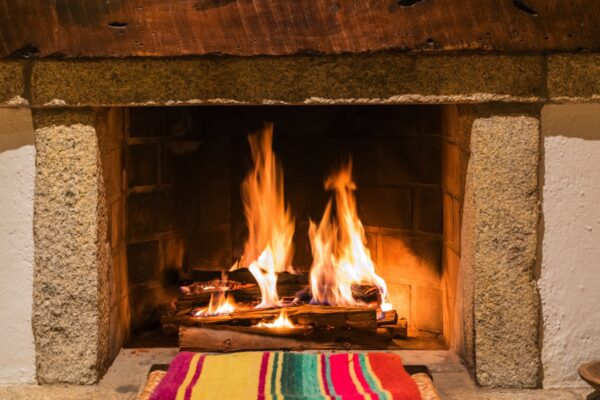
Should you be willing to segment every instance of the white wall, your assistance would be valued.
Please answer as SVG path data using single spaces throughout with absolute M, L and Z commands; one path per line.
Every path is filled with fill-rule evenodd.
M 35 381 L 35 356 L 31 321 L 32 305 L 33 251 L 33 202 L 35 167 L 35 153 L 31 112 L 27 109 L 0 108 L 0 336 L 0 383 L 22 383 Z
M 600 358 L 600 105 L 548 105 L 542 109 L 542 126 L 544 151 L 543 198 L 544 231 L 539 285 L 542 301 L 544 326 L 542 356 L 545 387 L 559 387 L 585 385 L 577 376 L 576 370 L 581 363 Z

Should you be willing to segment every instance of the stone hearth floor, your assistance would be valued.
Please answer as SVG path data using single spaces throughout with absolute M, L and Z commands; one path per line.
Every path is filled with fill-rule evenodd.
M 99 384 L 90 386 L 54 385 L 20 385 L 0 386 L 0 399 L 7 400 L 17 399 L 22 400 L 32 399 L 57 400 L 105 399 L 126 400 L 133 400 L 144 383 L 146 376 L 151 365 L 168 363 L 176 354 L 177 349 L 154 349 L 123 349 Z M 550 390 L 497 390 L 483 389 L 476 387 L 469 375 L 456 356 L 448 351 L 433 351 L 408 350 L 396 352 L 402 356 L 405 364 L 427 364 L 434 375 L 434 382 L 443 400 L 540 400 L 544 399 L 563 400 L 585 400 L 591 389 L 585 388 Z

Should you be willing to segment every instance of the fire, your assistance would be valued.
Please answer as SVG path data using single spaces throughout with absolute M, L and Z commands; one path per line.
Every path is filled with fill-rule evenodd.
M 218 296 L 211 295 L 210 301 L 208 307 L 197 311 L 196 311 L 193 316 L 200 317 L 218 315 L 230 314 L 234 312 L 236 308 L 235 302 L 228 296 L 226 292 L 221 292 L 223 293 L 216 295 Z
M 285 309 L 282 309 L 277 319 L 276 319 L 271 323 L 261 322 L 255 326 L 262 328 L 286 328 L 293 329 L 296 327 L 293 323 L 288 317 Z
M 286 271 L 294 272 L 290 264 L 293 252 L 292 239 L 294 231 L 294 223 L 291 213 L 285 203 L 284 194 L 283 171 L 272 149 L 273 128 L 272 124 L 267 124 L 262 132 L 248 136 L 254 166 L 241 185 L 241 192 L 249 234 L 242 257 L 231 269 L 247 267 L 256 279 L 260 289 L 262 298 L 258 308 L 277 306 L 280 302 L 277 292 L 277 273 Z
M 328 178 L 325 183 L 325 188 L 334 191 L 333 198 L 334 204 L 330 198 L 318 227 L 312 220 L 309 229 L 309 235 L 312 249 L 313 259 L 310 276 L 313 303 L 337 306 L 354 306 L 360 304 L 352 297 L 352 284 L 373 284 L 379 289 L 381 296 L 381 309 L 391 310 L 391 305 L 387 303 L 387 287 L 385 281 L 375 273 L 375 265 L 365 244 L 366 240 L 363 226 L 357 214 L 354 193 L 356 186 L 352 179 L 352 163 L 348 162 L 345 166 Z M 331 211 L 335 204 L 335 212 Z

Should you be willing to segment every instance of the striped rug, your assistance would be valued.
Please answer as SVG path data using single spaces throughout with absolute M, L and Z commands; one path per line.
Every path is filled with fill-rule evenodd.
M 210 355 L 198 353 L 182 352 L 176 356 L 164 378 L 152 394 L 151 400 L 252 399 L 280 399 L 303 400 L 332 399 L 379 399 L 420 400 L 421 396 L 415 383 L 405 371 L 399 356 L 385 353 L 355 353 L 321 354 L 281 352 L 248 352 L 223 355 Z

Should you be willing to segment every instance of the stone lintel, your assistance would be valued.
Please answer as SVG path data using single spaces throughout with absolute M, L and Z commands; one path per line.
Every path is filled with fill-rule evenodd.
M 600 102 L 600 54 L 596 53 L 589 54 L 564 54 L 549 56 L 548 61 L 548 94 L 552 102 L 562 103 L 567 102 Z
M 476 103 L 493 101 L 512 102 L 537 102 L 544 96 L 543 65 L 544 57 L 535 55 L 500 55 L 454 54 L 444 55 L 422 54 L 418 55 L 395 52 L 382 52 L 370 54 L 340 55 L 302 55 L 275 57 L 208 57 L 159 59 L 153 58 L 69 60 L 37 60 L 33 65 L 31 79 L 31 102 L 36 107 L 71 106 L 217 104 L 245 104 L 412 103 Z

